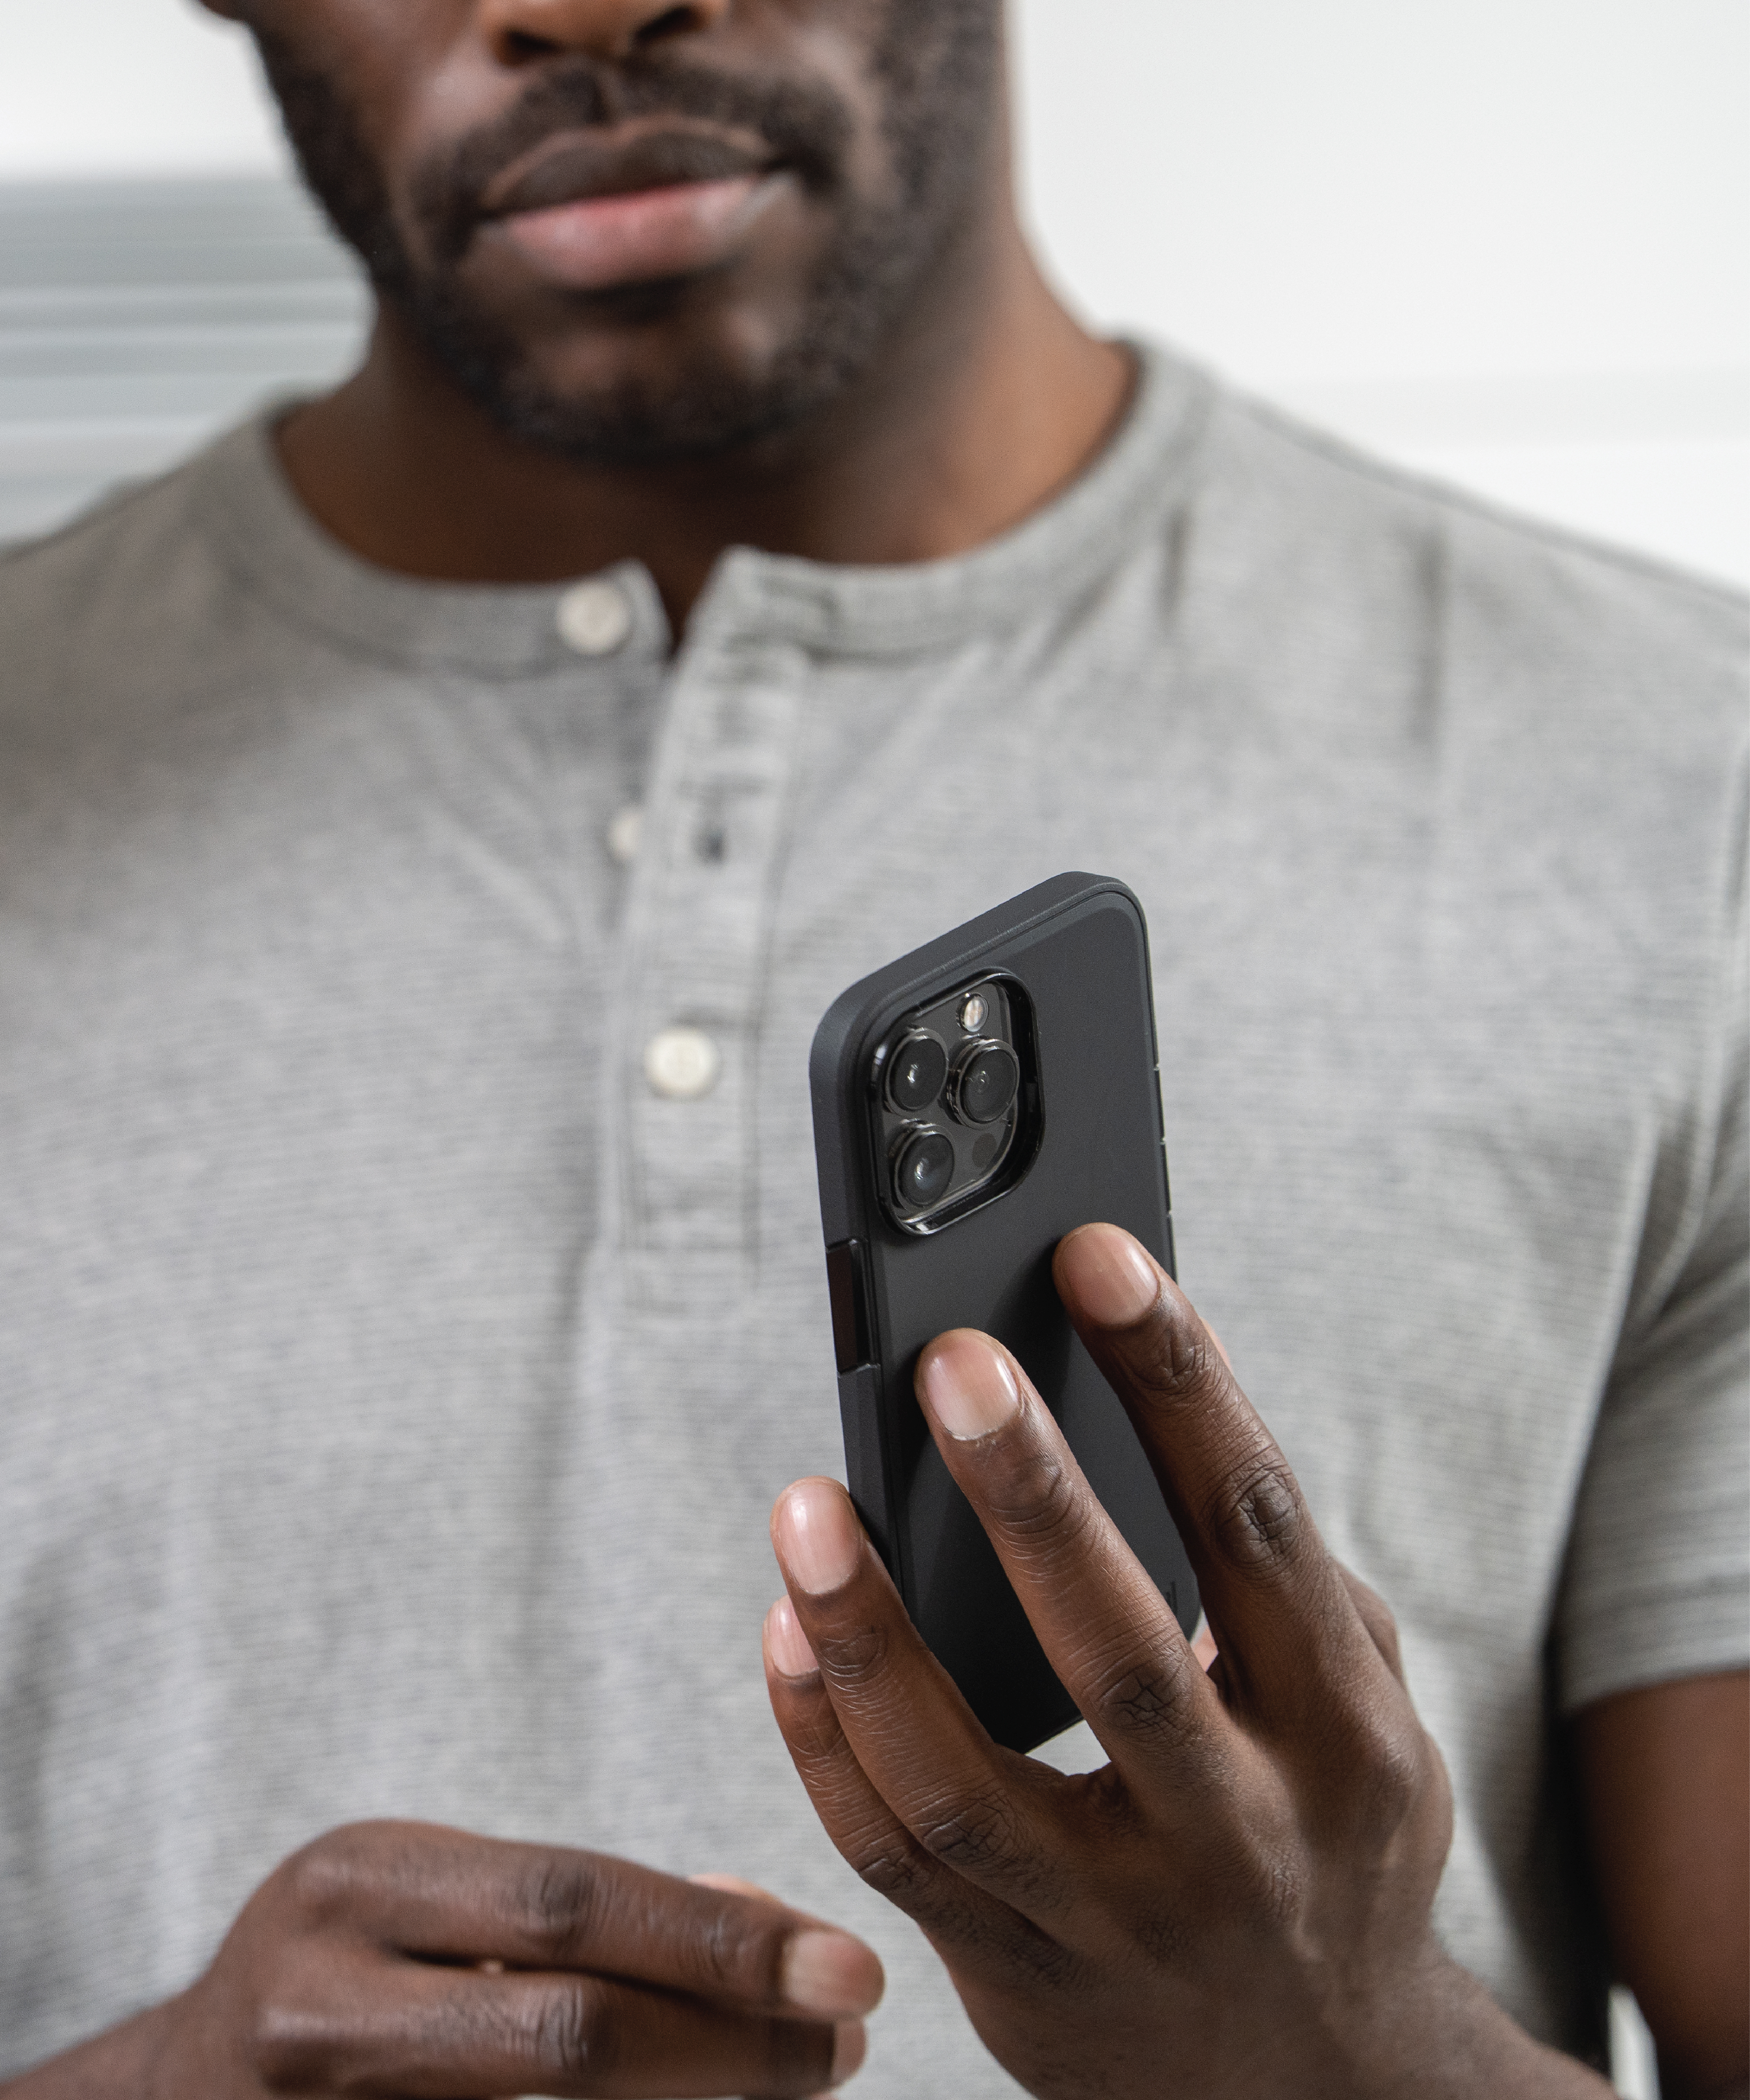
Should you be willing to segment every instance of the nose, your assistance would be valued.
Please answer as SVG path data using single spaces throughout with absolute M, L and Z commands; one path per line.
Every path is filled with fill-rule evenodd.
M 685 38 L 711 28 L 728 12 L 733 0 L 684 0 L 684 4 L 670 4 L 670 0 L 480 0 L 480 26 L 498 62 L 510 65 L 575 51 L 607 60 L 620 60 L 661 42 Z

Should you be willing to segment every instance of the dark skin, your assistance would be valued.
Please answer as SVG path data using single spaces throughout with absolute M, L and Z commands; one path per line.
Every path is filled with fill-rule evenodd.
M 1059 1246 L 1055 1281 L 1081 1336 L 1130 1413 L 1195 1562 L 1217 1652 L 1209 1671 L 1101 1509 L 1020 1365 L 990 1338 L 965 1330 L 939 1338 L 920 1358 L 916 1391 L 946 1462 L 979 1514 L 1048 1654 L 1111 1760 L 1097 1773 L 1069 1778 L 992 1744 L 916 1635 L 842 1488 L 827 1480 L 799 1482 L 778 1503 L 773 1534 L 789 1591 L 768 1617 L 765 1657 L 774 1710 L 821 1818 L 849 1864 L 920 1925 L 950 1969 L 976 2027 L 1013 2076 L 1043 2100 L 1269 2094 L 1583 2096 L 1611 2090 L 1602 2078 L 1527 2036 L 1438 1943 L 1430 1916 L 1452 1825 L 1448 1775 L 1404 1689 L 1395 1625 L 1384 1602 L 1328 1555 L 1289 1467 L 1191 1305 L 1133 1239 L 1095 1225 Z M 1746 2050 L 1746 1684 L 1742 1674 L 1677 1683 L 1600 1702 L 1576 1729 L 1618 1964 L 1654 2023 L 1668 2097 L 1742 2093 Z
M 791 1585 L 766 1635 L 774 1701 L 804 1780 L 840 1848 L 931 1933 L 991 2050 L 1038 2093 L 1602 2093 L 1594 2075 L 1530 2041 L 1433 1943 L 1427 1917 L 1450 1829 L 1446 1776 L 1400 1679 L 1389 1612 L 1329 1558 L 1276 1450 L 1184 1301 L 1158 1277 L 1144 1312 L 1116 1320 L 1099 1305 L 1097 1234 L 1060 1254 L 1058 1281 L 1083 1333 L 1135 1416 L 1196 1549 L 1223 1653 L 1206 1678 L 1025 1397 L 1007 1423 L 971 1440 L 936 1431 L 1114 1761 L 1099 1777 L 1069 1782 L 984 1743 L 917 1646 L 840 1489 L 814 1482 L 785 1498 L 777 1527 Z M 747 1889 L 681 1882 L 597 1855 L 505 1845 L 416 1824 L 331 1832 L 271 1875 L 187 1992 L 2 2088 L 7 2096 L 809 2093 L 854 2069 L 881 1979 L 869 1950 Z M 977 545 L 1034 512 L 1083 470 L 1121 420 L 1132 375 L 1126 354 L 1085 333 L 1051 296 L 1020 233 L 995 91 L 950 213 L 856 368 L 803 416 L 732 447 L 637 465 L 561 456 L 511 431 L 460 386 L 394 297 L 384 302 L 362 371 L 280 426 L 283 461 L 309 511 L 362 558 L 411 576 L 490 583 L 560 580 L 635 558 L 653 572 L 678 633 L 721 551 L 736 543 L 839 563 L 928 561 Z M 843 190 L 877 200 L 893 188 L 874 45 L 886 0 L 236 0 L 224 7 L 342 86 L 416 262 L 415 173 L 580 58 L 611 74 L 647 58 L 828 86 L 848 113 Z M 1619 1966 L 1650 2015 L 1673 2100 L 1746 2090 L 1747 1684 L 1741 1676 L 1658 1686 L 1594 1706 L 1575 1723 L 1599 1885 Z M 703 357 L 732 379 L 757 381 L 801 324 L 800 287 L 843 232 L 831 204 L 779 174 L 760 212 L 710 262 L 645 300 L 580 299 L 556 292 L 496 225 L 469 244 L 459 280 L 552 392 L 605 397 L 632 378 L 658 395 Z M 990 1387 L 992 1343 L 960 1335 L 927 1352 L 948 1383 Z M 840 1575 L 813 1585 L 794 1531 L 800 1506 Z
M 734 543 L 848 564 L 919 562 L 961 553 L 1018 523 L 1078 475 L 1120 421 L 1133 377 L 1128 355 L 1079 329 L 1049 290 L 1021 234 L 1011 196 L 1005 127 L 998 122 L 978 174 L 976 210 L 957 227 L 870 370 L 807 425 L 724 457 L 635 467 L 561 462 L 507 438 L 436 370 L 392 307 L 381 310 L 364 368 L 334 394 L 289 417 L 280 435 L 286 467 L 308 508 L 339 539 L 379 566 L 426 578 L 509 583 L 565 579 L 631 556 L 650 568 L 678 632 L 720 553 Z M 306 37 L 383 112 L 384 151 L 417 156 L 441 121 L 456 126 L 459 104 L 476 122 L 509 104 L 529 67 L 580 48 L 611 59 L 657 24 L 681 18 L 662 38 L 757 68 L 795 49 L 844 86 L 866 128 L 875 112 L 857 66 L 869 4 L 732 7 L 719 0 L 670 11 L 631 0 L 506 0 L 395 7 L 362 0 L 328 0 L 304 10 Z M 763 332 L 745 317 L 813 260 L 829 229 L 804 208 L 769 218 L 690 329 L 708 325 L 737 348 Z M 600 320 L 551 330 L 546 368 L 600 387 L 663 351 L 664 330 Z
M 1746 1903 L 1746 1862 L 1750 1860 L 1750 1679 L 1730 1672 L 1656 1685 L 1601 1701 L 1580 1713 L 1573 1731 L 1597 1875 L 1617 1973 L 1633 1988 L 1658 2044 L 1661 2086 L 1667 2100 L 1746 2091 L 1747 1977 L 1750 1977 L 1750 1904 Z
M 863 2058 L 862 2014 L 879 1997 L 882 1972 L 867 1947 L 739 1884 L 690 1882 L 597 1854 L 498 1842 L 418 1823 L 367 1823 L 332 1831 L 284 1862 L 253 1895 L 205 1974 L 183 1994 L 0 2089 L 34 2100 L 120 2095 L 242 2100 L 271 2094 L 576 2094 L 633 2096 L 808 2095 L 850 2074 Z

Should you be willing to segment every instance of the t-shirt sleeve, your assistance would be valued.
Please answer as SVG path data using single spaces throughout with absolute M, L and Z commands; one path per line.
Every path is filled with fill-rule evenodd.
M 1690 1168 L 1664 1192 L 1655 1180 L 1647 1216 L 1646 1247 L 1668 1250 L 1632 1312 L 1612 1366 L 1580 1489 L 1554 1629 L 1558 1697 L 1567 1713 L 1611 1693 L 1664 1680 L 1739 1668 L 1750 1662 L 1750 974 L 1746 964 L 1746 924 L 1741 892 L 1722 942 L 1713 1026 L 1691 1123 Z

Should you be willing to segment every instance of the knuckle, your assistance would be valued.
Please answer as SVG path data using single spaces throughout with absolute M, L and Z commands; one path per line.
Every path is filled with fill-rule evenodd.
M 266 1994 L 252 2009 L 242 2040 L 244 2058 L 258 2085 L 267 2092 L 327 2092 L 343 2089 L 347 2043 L 331 2018 L 307 1997 L 289 1988 Z
M 1099 1715 L 1131 1736 L 1146 1737 L 1176 1736 L 1183 1732 L 1187 1720 L 1187 1670 L 1196 1665 L 1188 1648 L 1131 1666 L 1097 1694 Z
M 778 1995 L 787 1928 L 777 1916 L 762 1916 L 736 1904 L 727 1904 L 711 1918 L 700 1936 L 697 1948 L 698 1986 L 708 1994 L 773 1998 Z
M 841 1633 L 822 1633 L 810 1640 L 825 1677 L 840 1688 L 853 1687 L 878 1676 L 889 1661 L 890 1646 L 885 1630 L 877 1625 L 864 1625 Z
M 1013 1807 L 1003 1795 L 991 1791 L 972 1797 L 937 1818 L 928 1820 L 917 1833 L 919 1842 L 931 1856 L 963 1873 L 977 1873 L 1008 1866 L 1017 1857 L 1019 1833 Z
M 1207 1514 L 1207 1533 L 1239 1572 L 1263 1576 L 1272 1575 L 1296 1556 L 1306 1532 L 1306 1515 L 1299 1490 L 1283 1458 L 1273 1449 L 1254 1454 L 1228 1470 L 1215 1489 Z
M 1038 1952 L 1042 1981 L 1054 1941 L 1010 1912 L 994 1917 L 973 1896 L 966 1882 L 908 1833 L 874 1833 L 862 1846 L 843 1845 L 845 1856 L 866 1885 L 928 1933 L 945 1935 L 965 1955 L 978 1954 L 986 1964 L 1013 1966 L 1032 1950 Z
M 839 1841 L 844 1857 L 866 1885 L 931 1934 L 943 1933 L 964 1956 L 989 1969 L 1008 1970 L 1034 1985 L 1065 1989 L 1077 1970 L 1081 1958 L 1070 1948 L 1013 1912 L 980 1904 L 958 1874 L 944 1871 L 944 1860 L 906 1831 L 885 1824 Z
M 596 1861 L 587 1854 L 553 1852 L 542 1855 L 530 1868 L 522 1900 L 529 1932 L 536 1946 L 552 1957 L 560 1957 L 588 1941 L 603 1904 L 603 1879 Z
M 849 1851 L 849 1862 L 865 1884 L 908 1915 L 931 1890 L 934 1877 L 930 1859 L 902 1839 L 889 1836 L 862 1846 L 853 1846 Z
M 1022 1546 L 1059 1548 L 1073 1541 L 1087 1527 L 1090 1515 L 1088 1499 L 1056 1450 L 1036 1446 L 1015 1454 L 1000 1480 L 987 1483 L 985 1504 L 988 1512 L 1014 1542 Z
M 1363 1827 L 1388 1840 L 1413 1815 L 1426 1788 L 1429 1773 L 1424 1738 L 1420 1729 L 1403 1726 L 1395 1719 L 1369 1718 L 1358 1727 L 1351 1760 L 1358 1818 Z
M 298 1916 L 310 1926 L 318 1929 L 337 1922 L 355 1907 L 363 1878 L 360 1835 L 355 1829 L 328 1833 L 289 1856 L 280 1870 L 285 1890 Z
M 623 2050 L 622 2026 L 609 1994 L 602 1987 L 586 1979 L 566 1979 L 543 1998 L 535 2015 L 531 2040 L 535 2059 L 543 2070 L 555 2071 L 567 2083 L 575 2081 L 599 2090 L 612 2077 Z
M 838 1716 L 825 1696 L 803 1704 L 784 1717 L 783 1732 L 792 1757 L 806 1780 L 817 1777 L 822 1784 L 842 1784 L 855 1760 L 848 1761 L 848 1749 Z
M 1205 1396 L 1213 1384 L 1226 1381 L 1228 1369 L 1205 1328 L 1165 1303 L 1158 1314 L 1147 1321 L 1129 1342 L 1126 1352 L 1131 1368 L 1155 1403 L 1169 1405 Z

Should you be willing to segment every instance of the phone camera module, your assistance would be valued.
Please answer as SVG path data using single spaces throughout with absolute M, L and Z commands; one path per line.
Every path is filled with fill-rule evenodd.
M 887 1090 L 889 1101 L 894 1107 L 903 1113 L 915 1113 L 929 1106 L 939 1096 L 949 1069 L 946 1052 L 937 1037 L 920 1030 L 906 1036 L 895 1048 L 889 1058 Z
M 1027 1175 L 1038 1151 L 1042 1118 L 1030 1000 L 1019 980 L 998 973 L 944 986 L 930 998 L 888 1021 L 866 1067 L 867 1105 L 876 1149 L 869 1162 L 879 1185 L 881 1206 L 892 1224 L 907 1235 L 928 1236 L 954 1226 L 1007 1193 Z
M 994 1123 L 1006 1114 L 1018 1091 L 1020 1069 L 1015 1052 L 1008 1045 L 991 1039 L 975 1043 L 959 1060 L 954 1067 L 950 1101 L 952 1111 L 961 1122 L 976 1125 Z
M 935 1203 L 946 1193 L 954 1178 L 956 1153 L 950 1140 L 938 1132 L 924 1128 L 903 1134 L 895 1153 L 893 1175 L 896 1195 L 902 1206 L 913 1210 L 923 1210 Z

